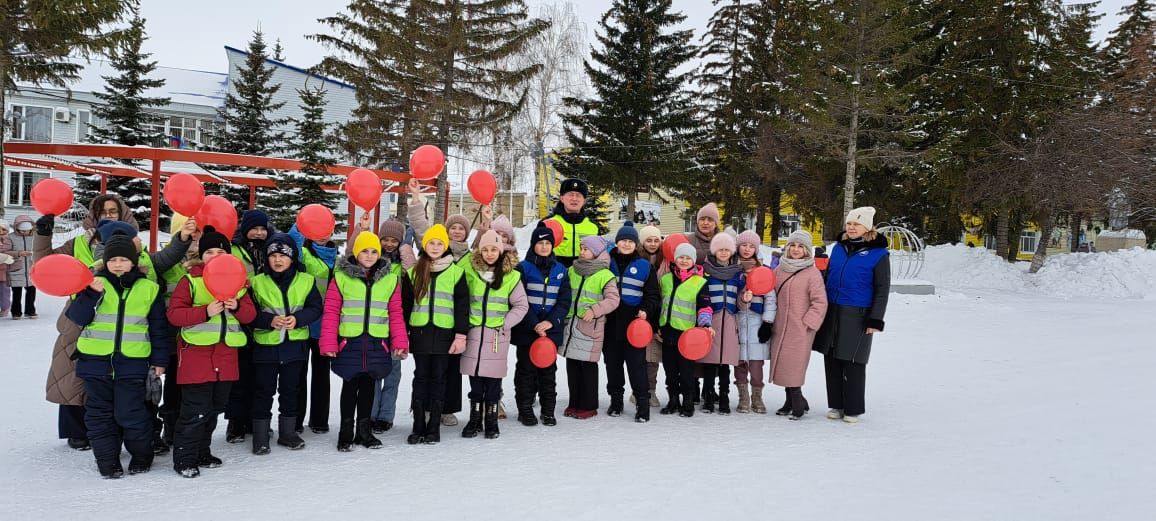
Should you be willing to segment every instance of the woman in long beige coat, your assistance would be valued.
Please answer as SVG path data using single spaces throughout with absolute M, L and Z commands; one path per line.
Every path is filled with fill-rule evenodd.
M 772 383 L 786 388 L 786 403 L 775 413 L 780 416 L 788 415 L 791 420 L 799 420 L 810 407 L 801 392 L 809 362 L 813 340 L 824 319 L 828 303 L 822 275 L 814 265 L 812 242 L 810 234 L 804 231 L 798 231 L 790 235 L 781 261 L 775 272 L 777 284 L 776 290 L 778 307 L 775 320 L 771 351 L 771 379 Z

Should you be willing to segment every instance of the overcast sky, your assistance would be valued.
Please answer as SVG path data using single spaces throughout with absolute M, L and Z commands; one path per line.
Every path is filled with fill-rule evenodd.
M 167 0 L 142 0 L 141 11 L 147 22 L 148 41 L 144 46 L 162 66 L 222 72 L 227 68 L 224 45 L 244 49 L 254 29 L 261 27 L 271 45 L 279 37 L 285 50 L 286 62 L 294 66 L 308 67 L 318 63 L 326 50 L 304 36 L 325 31 L 316 19 L 338 13 L 348 4 L 348 0 L 199 0 L 192 3 Z M 710 0 L 674 0 L 674 6 L 688 16 L 684 26 L 694 29 L 696 39 L 701 36 L 714 9 Z M 579 16 L 587 27 L 587 42 L 593 42 L 593 33 L 601 14 L 611 5 L 611 0 L 576 0 Z M 1099 9 L 1107 15 L 1102 20 L 1098 34 L 1101 39 L 1118 23 L 1117 11 L 1132 0 L 1102 0 Z M 533 13 L 538 6 L 555 0 L 526 0 Z

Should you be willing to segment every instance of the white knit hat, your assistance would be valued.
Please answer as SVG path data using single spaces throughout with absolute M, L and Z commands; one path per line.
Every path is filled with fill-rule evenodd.
M 808 253 L 808 257 L 813 256 L 813 242 L 811 234 L 804 230 L 799 230 L 790 234 L 787 240 L 787 245 L 794 243 L 802 245 Z
M 869 231 L 875 228 L 873 223 L 876 210 L 874 207 L 867 206 L 856 208 L 850 211 L 845 219 L 845 223 L 857 223 L 862 225 Z

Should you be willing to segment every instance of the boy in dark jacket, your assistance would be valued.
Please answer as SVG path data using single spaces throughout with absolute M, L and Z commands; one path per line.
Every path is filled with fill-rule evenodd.
M 533 365 L 530 359 L 529 350 L 532 343 L 542 336 L 549 337 L 557 347 L 563 342 L 564 323 L 571 302 L 571 290 L 566 267 L 556 260 L 554 253 L 554 236 L 551 229 L 540 223 L 531 236 L 532 245 L 523 261 L 518 264 L 517 270 L 522 273 L 522 281 L 529 303 L 529 309 L 524 319 L 511 330 L 511 342 L 516 348 L 517 358 L 515 369 L 515 398 L 518 409 L 518 419 L 523 425 L 532 426 L 539 423 L 532 410 L 535 394 L 540 396 L 541 420 L 544 425 L 553 426 L 557 423 L 554 413 L 556 402 L 556 362 L 543 370 Z
M 267 244 L 266 261 L 261 273 L 252 279 L 253 294 L 258 310 L 253 324 L 254 400 L 252 413 L 253 421 L 253 453 L 260 455 L 269 453 L 269 433 L 273 395 L 279 392 L 278 444 L 296 450 L 304 447 L 304 442 L 296 433 L 301 374 L 305 368 L 310 325 L 322 316 L 323 302 L 314 277 L 306 272 L 298 260 L 299 253 L 295 242 L 288 234 L 274 234 Z
M 623 370 L 624 363 L 636 405 L 635 421 L 642 423 L 649 422 L 650 414 L 645 345 L 641 350 L 627 343 L 627 330 L 631 322 L 638 318 L 645 320 L 658 313 L 662 297 L 657 275 L 649 261 L 641 256 L 639 234 L 631 222 L 626 222 L 615 236 L 616 247 L 610 251 L 611 260 L 610 267 L 616 277 L 621 296 L 620 306 L 607 317 L 606 336 L 610 341 L 604 343 L 603 351 L 607 374 L 607 390 L 611 400 L 607 413 L 611 418 L 622 415 L 624 404 L 625 381 Z
M 103 255 L 104 264 L 88 288 L 77 295 L 66 313 L 67 318 L 83 329 L 77 343 L 76 375 L 83 379 L 87 396 L 85 422 L 95 458 L 101 475 L 113 479 L 122 477 L 124 472 L 120 460 L 121 441 L 130 454 L 129 474 L 149 472 L 153 459 L 153 423 L 146 406 L 146 379 L 150 371 L 159 376 L 165 372 L 171 340 L 165 317 L 164 299 L 158 284 L 148 279 L 137 267 L 138 252 L 133 240 L 126 235 L 116 234 L 105 241 Z

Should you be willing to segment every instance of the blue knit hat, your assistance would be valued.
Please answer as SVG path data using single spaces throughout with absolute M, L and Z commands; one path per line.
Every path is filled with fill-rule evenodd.
M 628 240 L 633 241 L 636 245 L 640 243 L 639 234 L 631 221 L 626 221 L 618 231 L 615 237 L 615 242 L 623 240 Z
M 97 227 L 97 231 L 100 236 L 101 243 L 107 242 L 113 235 L 120 234 L 126 235 L 129 239 L 136 238 L 138 231 L 129 224 L 121 221 L 104 219 L 100 221 Z
M 252 228 L 259 227 L 265 227 L 268 231 L 269 225 L 269 219 L 267 215 L 263 210 L 257 209 L 251 209 L 245 211 L 242 215 L 239 228 L 241 233 L 241 237 L 245 237 Z

